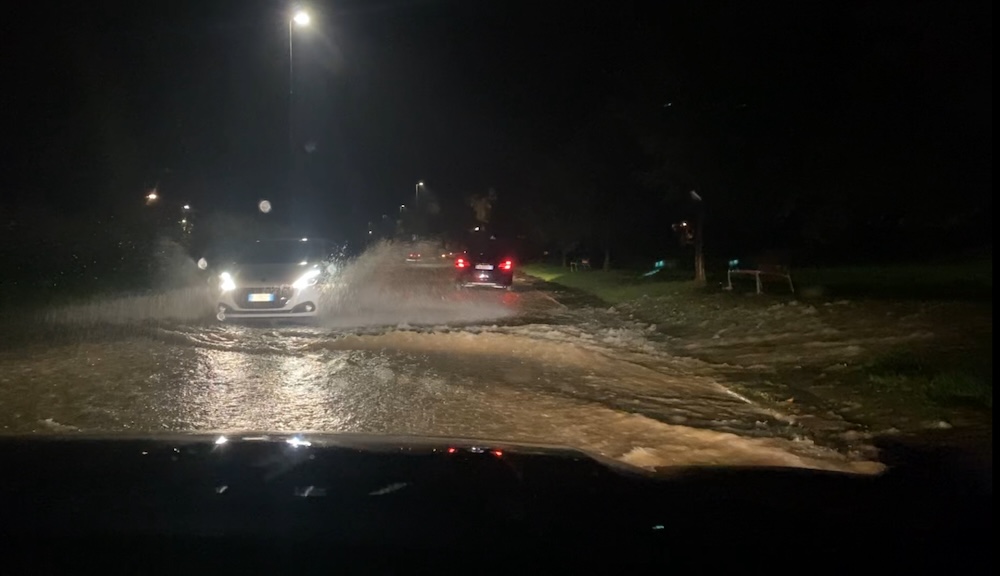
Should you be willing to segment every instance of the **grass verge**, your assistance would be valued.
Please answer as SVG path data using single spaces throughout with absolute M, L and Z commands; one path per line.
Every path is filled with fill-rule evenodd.
M 554 265 L 530 264 L 521 267 L 525 274 L 575 290 L 581 291 L 594 296 L 610 304 L 617 304 L 639 298 L 643 296 L 656 297 L 698 292 L 703 288 L 689 280 L 690 274 L 665 271 L 650 277 L 644 277 L 640 272 L 624 270 L 590 270 L 578 272 L 571 272 L 566 268 Z
M 867 377 L 865 385 L 868 391 L 883 395 L 892 394 L 914 395 L 944 406 L 966 406 L 992 410 L 992 363 L 989 357 L 981 354 L 969 355 L 958 358 L 942 358 L 929 355 L 918 355 L 910 351 L 897 351 L 875 359 L 864 367 Z

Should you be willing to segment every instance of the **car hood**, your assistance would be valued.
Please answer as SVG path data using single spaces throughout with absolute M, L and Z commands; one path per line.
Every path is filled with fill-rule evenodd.
M 225 434 L 137 437 L 48 436 L 0 438 L 0 510 L 4 511 L 0 541 L 19 539 L 28 550 L 47 549 L 46 542 L 93 542 L 96 534 L 129 551 L 145 545 L 156 551 L 173 542 L 168 559 L 206 538 L 212 550 L 234 538 L 243 547 L 221 549 L 228 561 L 245 557 L 246 551 L 277 543 L 290 557 L 357 544 L 365 557 L 398 548 L 436 552 L 430 556 L 449 559 L 458 551 L 491 551 L 499 535 L 508 537 L 501 550 L 522 550 L 531 545 L 549 554 L 561 542 L 571 544 L 570 550 L 612 549 L 619 558 L 650 558 L 665 551 L 672 562 L 682 553 L 703 563 L 725 543 L 732 559 L 744 560 L 733 548 L 772 554 L 775 541 L 793 551 L 815 548 L 818 534 L 837 538 L 831 549 L 855 551 L 852 559 L 877 552 L 893 558 L 912 557 L 913 542 L 968 541 L 970 551 L 986 552 L 993 499 L 963 480 L 944 482 L 933 474 L 864 476 L 794 469 L 686 468 L 658 476 L 576 450 L 555 446 L 407 436 L 229 433 Z
M 277 263 L 273 264 L 248 264 L 235 267 L 233 274 L 236 282 L 271 284 L 291 284 L 309 270 L 319 265 L 314 264 L 304 265 L 296 263 Z

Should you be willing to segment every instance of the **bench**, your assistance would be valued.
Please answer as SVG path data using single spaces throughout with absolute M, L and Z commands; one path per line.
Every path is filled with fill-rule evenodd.
M 763 278 L 776 278 L 786 280 L 791 292 L 794 293 L 795 291 L 789 267 L 784 265 L 762 263 L 751 267 L 741 267 L 738 260 L 731 260 L 727 275 L 727 283 L 726 290 L 733 290 L 732 280 L 733 276 L 749 276 L 753 277 L 755 281 L 756 291 L 758 295 L 763 294 Z

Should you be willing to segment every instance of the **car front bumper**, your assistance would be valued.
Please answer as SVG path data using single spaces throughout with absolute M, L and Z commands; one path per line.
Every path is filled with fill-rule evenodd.
M 305 318 L 314 317 L 319 313 L 321 291 L 318 286 L 297 289 L 284 285 L 282 286 L 243 286 L 219 294 L 217 309 L 217 316 L 220 320 L 244 318 Z M 256 302 L 250 301 L 250 294 L 256 295 L 269 294 L 272 301 Z

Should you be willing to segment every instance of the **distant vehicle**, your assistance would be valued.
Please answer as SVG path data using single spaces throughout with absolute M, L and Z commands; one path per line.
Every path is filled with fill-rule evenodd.
M 413 263 L 420 262 L 422 258 L 422 254 L 419 252 L 412 252 L 412 251 L 407 254 L 406 261 Z
M 330 252 L 327 243 L 321 240 L 302 238 L 301 239 L 259 240 L 244 249 L 241 255 L 219 275 L 219 294 L 216 317 L 221 321 L 240 318 L 296 318 L 311 317 L 317 314 L 320 303 L 321 288 L 333 270 L 330 260 Z
M 498 249 L 492 248 L 478 251 L 468 251 L 458 256 L 455 261 L 455 267 L 457 274 L 456 284 L 459 288 L 480 287 L 486 287 L 511 290 L 513 284 L 514 264 L 513 257 Z

